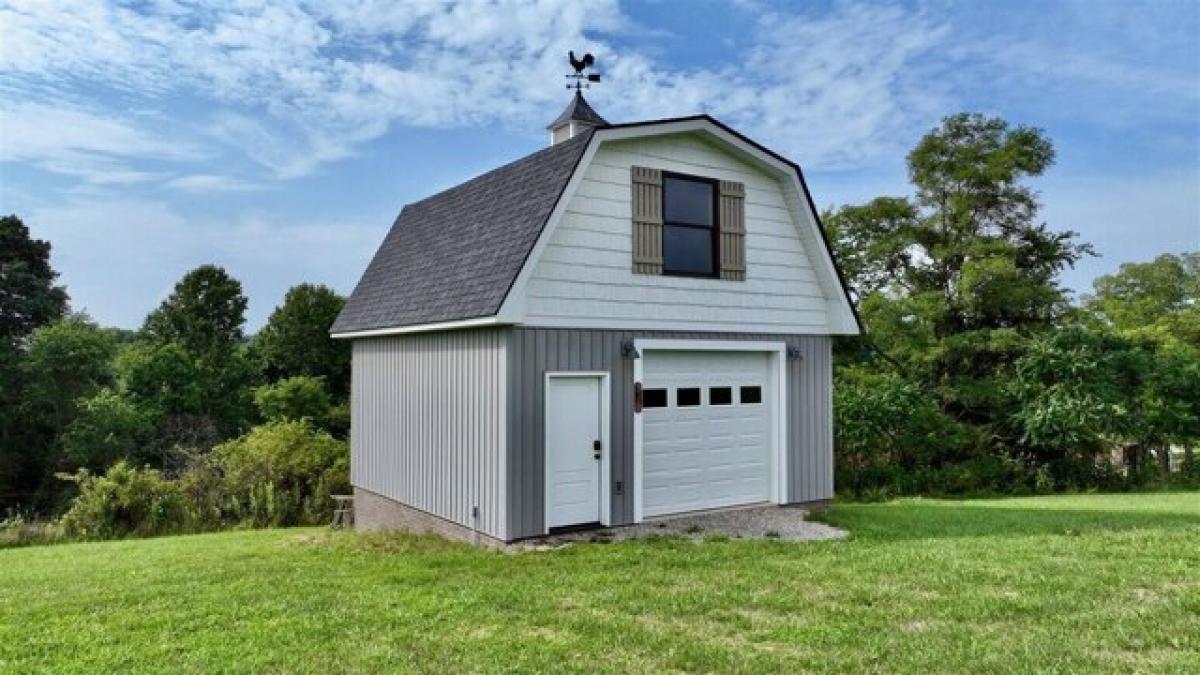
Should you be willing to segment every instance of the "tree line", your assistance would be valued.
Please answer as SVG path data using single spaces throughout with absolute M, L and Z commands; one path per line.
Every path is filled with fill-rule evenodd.
M 835 392 L 838 490 L 862 494 L 1011 492 L 1134 487 L 1156 482 L 1198 482 L 1194 448 L 1200 436 L 1200 253 L 1165 254 L 1149 262 L 1123 264 L 1117 273 L 1095 279 L 1092 292 L 1075 303 L 1059 282 L 1060 272 L 1095 252 L 1072 231 L 1054 230 L 1039 219 L 1040 204 L 1028 181 L 1046 171 L 1054 161 L 1053 145 L 1042 131 L 979 115 L 959 114 L 924 136 L 906 159 L 914 194 L 829 210 L 822 216 L 868 331 L 866 336 L 840 341 L 837 348 Z
M 1076 302 L 1060 284 L 1060 272 L 1095 252 L 1073 232 L 1052 229 L 1039 219 L 1040 204 L 1029 182 L 1052 166 L 1055 150 L 1042 131 L 963 113 L 949 118 L 923 137 L 907 158 L 913 193 L 828 210 L 821 216 L 868 333 L 837 341 L 835 349 L 836 484 L 840 493 L 854 495 L 1005 493 L 1097 488 L 1114 489 L 1200 481 L 1194 450 L 1200 435 L 1200 253 L 1181 253 L 1125 266 L 1094 281 L 1092 292 Z M 259 332 L 245 335 L 246 297 L 239 282 L 218 266 L 204 265 L 186 273 L 137 331 L 107 328 L 70 309 L 68 295 L 50 264 L 50 243 L 36 238 L 18 216 L 0 218 L 0 512 L 63 515 L 63 527 L 79 536 L 106 536 L 251 523 L 314 522 L 328 506 L 328 492 L 347 483 L 350 343 L 330 339 L 327 331 L 345 300 L 323 285 L 303 284 L 291 288 Z
M 246 297 L 239 282 L 220 267 L 205 264 L 183 275 L 167 298 L 149 313 L 139 331 L 104 328 L 84 314 L 70 312 L 68 295 L 50 264 L 50 243 L 34 238 L 20 217 L 0 217 L 0 445 L 0 511 L 46 515 L 66 512 L 88 487 L 94 492 L 109 488 L 97 481 L 116 466 L 125 478 L 121 491 L 152 490 L 154 500 L 183 486 L 168 482 L 217 470 L 221 478 L 263 469 L 238 487 L 246 494 L 227 495 L 219 509 L 245 516 L 251 494 L 270 489 L 276 515 L 286 520 L 300 518 L 300 501 L 308 500 L 308 520 L 314 520 L 328 506 L 310 494 L 284 494 L 304 477 L 284 477 L 271 453 L 284 458 L 318 447 L 324 452 L 315 470 L 348 464 L 345 442 L 349 425 L 350 345 L 330 339 L 326 331 L 345 303 L 343 297 L 324 285 L 302 284 L 292 287 L 255 336 L 245 335 Z M 347 482 L 347 477 L 329 474 L 320 488 L 326 491 Z M 192 515 L 219 524 L 229 513 Z M 293 497 L 297 500 L 291 513 L 279 506 Z M 211 463 L 216 455 L 228 461 L 215 469 Z M 276 447 L 285 439 L 292 447 Z

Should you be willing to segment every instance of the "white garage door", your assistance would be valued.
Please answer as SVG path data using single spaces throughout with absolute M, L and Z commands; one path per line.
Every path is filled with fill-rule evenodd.
M 770 497 L 770 432 L 771 402 L 768 390 L 768 355 L 760 352 L 648 351 L 645 356 L 643 379 L 644 400 L 643 417 L 642 513 L 644 517 L 768 501 Z

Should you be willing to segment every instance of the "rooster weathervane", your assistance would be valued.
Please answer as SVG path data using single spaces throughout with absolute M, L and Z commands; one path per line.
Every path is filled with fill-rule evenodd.
M 591 53 L 585 53 L 581 58 L 577 59 L 573 51 L 569 51 L 568 54 L 570 65 L 574 68 L 575 72 L 564 77 L 574 80 L 574 84 L 570 83 L 566 85 L 568 89 L 574 88 L 577 92 L 582 89 L 589 88 L 591 83 L 598 83 L 602 80 L 600 74 L 592 72 L 588 73 L 583 72 L 594 65 L 595 59 Z

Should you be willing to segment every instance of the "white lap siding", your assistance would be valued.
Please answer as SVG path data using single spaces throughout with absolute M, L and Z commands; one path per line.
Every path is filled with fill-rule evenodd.
M 506 338 L 502 329 L 475 329 L 354 340 L 353 354 L 352 411 L 352 481 L 353 485 L 500 539 L 507 538 L 505 481 L 506 397 Z M 479 506 L 478 522 L 473 519 L 472 508 Z
M 534 270 L 524 293 L 526 325 L 610 328 L 681 328 L 802 334 L 828 334 L 828 294 L 819 284 L 807 246 L 800 236 L 781 181 L 719 148 L 687 134 L 606 143 L 599 147 Z M 746 256 L 747 272 L 744 281 L 638 274 L 632 273 L 631 166 L 643 166 L 681 173 L 740 182 L 745 185 Z

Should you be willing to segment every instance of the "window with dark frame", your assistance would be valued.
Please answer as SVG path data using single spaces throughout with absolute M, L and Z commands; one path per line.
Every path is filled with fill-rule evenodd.
M 667 389 L 657 388 L 659 389 L 643 389 L 643 408 L 665 408 L 668 404 Z
M 713 406 L 725 406 L 732 405 L 732 387 L 725 386 L 721 387 L 709 387 L 709 404 Z
M 676 407 L 696 407 L 700 405 L 701 401 L 701 389 L 697 387 L 689 387 L 685 388 L 678 388 L 676 391 Z
M 662 245 L 663 273 L 669 275 L 715 277 L 719 274 L 718 261 L 719 224 L 717 217 L 718 192 L 715 180 L 663 173 L 663 240 Z
M 760 404 L 762 401 L 762 394 L 760 386 L 741 386 L 739 391 L 740 396 L 739 400 L 741 404 Z

